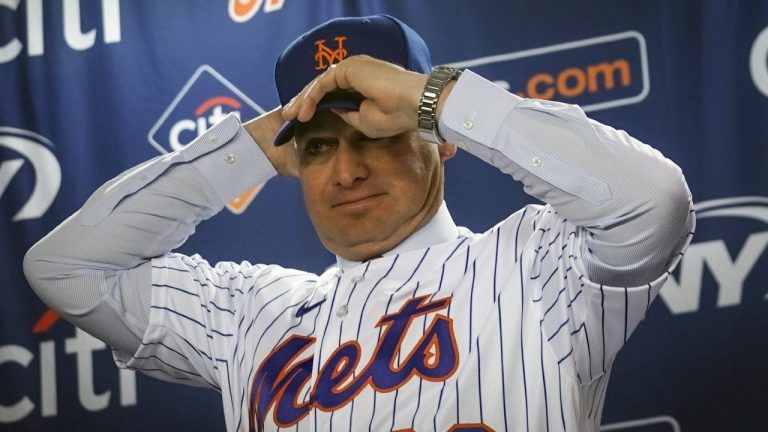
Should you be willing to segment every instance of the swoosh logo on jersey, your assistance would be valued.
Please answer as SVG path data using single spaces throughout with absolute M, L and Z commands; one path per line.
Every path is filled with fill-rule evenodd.
M 297 310 L 295 316 L 298 318 L 309 312 L 324 303 L 325 299 L 323 299 L 323 300 L 314 304 L 310 306 L 308 306 L 309 301 L 306 302 L 301 305 Z

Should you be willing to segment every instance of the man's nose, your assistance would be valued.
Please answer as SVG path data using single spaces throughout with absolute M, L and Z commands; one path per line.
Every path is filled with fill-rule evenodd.
M 363 180 L 369 176 L 370 172 L 367 160 L 363 148 L 343 142 L 339 144 L 334 160 L 334 181 L 339 186 L 346 187 L 350 187 Z

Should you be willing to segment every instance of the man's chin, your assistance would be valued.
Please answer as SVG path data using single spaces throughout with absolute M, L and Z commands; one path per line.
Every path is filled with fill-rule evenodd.
M 333 253 L 348 260 L 355 261 L 366 261 L 381 256 L 396 247 L 403 239 L 388 238 L 384 239 L 360 239 L 348 238 L 344 241 L 334 242 L 324 242 L 327 249 Z

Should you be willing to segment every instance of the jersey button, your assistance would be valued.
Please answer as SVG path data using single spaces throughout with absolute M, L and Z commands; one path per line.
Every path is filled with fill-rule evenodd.
M 356 283 L 356 284 L 364 281 L 365 280 L 365 276 L 363 275 L 357 275 L 351 278 L 351 282 Z
M 344 318 L 348 313 L 348 309 L 347 305 L 342 305 L 337 308 L 336 313 L 337 317 L 342 318 Z

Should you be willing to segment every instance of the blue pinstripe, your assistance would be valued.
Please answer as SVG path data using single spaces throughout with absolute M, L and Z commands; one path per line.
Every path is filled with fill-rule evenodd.
M 548 396 L 545 370 L 544 369 L 544 363 L 543 354 L 544 350 L 543 339 L 543 330 L 541 326 L 542 321 L 539 321 L 540 329 L 539 333 L 540 337 L 540 353 L 541 375 L 543 385 L 544 397 L 545 416 L 546 424 L 546 430 L 549 431 L 549 415 Z
M 566 326 L 569 323 L 570 319 L 571 318 L 567 318 L 557 329 L 547 340 L 548 342 L 550 341 L 559 334 L 560 330 Z
M 473 260 L 472 273 L 472 278 L 470 292 L 469 317 L 469 326 L 468 341 L 469 345 L 468 349 L 470 354 L 472 351 L 472 339 L 473 333 L 472 329 L 473 325 L 473 320 L 474 298 L 474 293 L 476 270 L 476 260 Z
M 559 391 L 560 411 L 561 418 L 563 430 L 566 431 L 566 426 L 564 416 L 564 412 L 562 390 L 562 384 L 561 369 L 560 367 L 563 361 L 569 357 L 573 352 L 573 346 L 567 355 L 562 358 L 558 360 L 558 387 Z
M 374 285 L 369 292 L 363 305 L 360 312 L 358 325 L 355 339 L 359 340 L 359 336 L 362 325 L 362 319 L 369 300 L 371 296 L 376 289 L 379 285 L 389 274 L 394 267 L 399 258 L 399 254 L 394 256 L 394 258 L 390 267 L 387 271 Z M 373 412 L 375 412 L 376 394 L 374 391 L 374 396 L 373 400 L 374 408 Z M 369 430 L 372 426 L 373 416 L 371 418 L 371 424 L 369 424 Z
M 468 238 L 464 238 L 456 247 L 446 259 L 442 266 L 440 279 L 437 290 L 429 297 L 431 302 L 437 294 L 441 291 L 444 278 L 445 269 L 448 262 L 459 248 Z M 439 412 L 444 391 L 447 383 L 444 381 L 440 391 L 437 407 L 433 419 L 433 427 L 436 432 L 436 419 Z M 448 307 L 447 312 L 447 316 L 451 317 L 451 308 L 453 303 L 451 302 Z M 457 423 L 458 419 L 458 391 L 457 393 Z M 467 248 L 467 258 L 469 255 L 469 249 L 470 245 L 468 243 Z M 425 316 L 424 327 L 424 331 L 426 328 L 426 318 Z M 453 295 L 453 290 L 450 294 Z M 465 268 L 465 275 L 466 273 L 466 266 Z
M 400 255 L 395 255 L 395 256 L 390 267 L 387 271 L 374 285 L 369 292 L 367 297 L 360 312 L 360 317 L 357 330 L 355 339 L 359 340 L 360 330 L 362 326 L 362 320 L 364 313 L 365 309 L 372 294 L 376 289 L 381 282 L 386 278 L 394 267 Z
M 273 320 L 270 324 L 263 329 L 259 338 L 256 344 L 253 349 L 254 353 L 258 352 L 260 344 L 268 330 L 272 327 L 285 312 L 292 310 L 304 303 L 308 299 L 303 299 L 298 302 L 294 304 L 290 305 L 278 314 Z M 254 368 L 257 362 L 252 362 L 245 382 L 246 386 L 250 383 L 253 378 L 253 374 L 255 373 Z M 287 330 L 283 335 L 283 337 L 288 334 Z M 279 343 L 279 342 L 273 346 L 273 350 Z
M 182 317 L 190 321 L 195 323 L 205 329 L 206 328 L 204 324 L 197 320 L 187 315 L 170 308 L 162 306 L 157 306 L 153 305 L 149 307 L 152 309 L 162 310 L 167 311 Z M 210 335 L 206 335 L 210 338 L 212 336 Z
M 352 430 L 352 420 L 354 412 L 354 407 L 355 399 L 353 399 L 350 404 L 349 428 L 349 430 Z M 355 283 L 350 291 L 347 301 L 348 305 L 351 301 L 352 295 L 355 291 L 356 286 L 357 288 L 357 283 Z M 363 277 L 367 274 L 371 261 L 368 261 L 365 268 L 363 272 Z M 354 379 L 356 375 L 355 371 L 353 369 L 352 374 L 352 378 Z M 341 329 L 340 332 L 341 335 Z
M 563 287 L 558 293 L 554 301 L 547 309 L 544 313 L 542 317 L 542 321 L 545 319 L 547 314 L 559 303 L 560 297 L 565 290 L 566 290 L 566 287 Z
M 319 347 L 324 347 L 324 342 L 330 322 L 331 315 L 335 305 L 335 299 L 338 291 L 338 287 L 342 278 L 337 278 L 336 284 L 330 305 L 327 306 L 329 311 L 327 315 L 327 319 L 321 339 L 317 342 Z M 318 364 L 322 364 L 322 348 L 318 352 Z
M 506 402 L 506 389 L 505 382 L 506 384 L 504 365 L 503 327 L 501 320 L 501 301 L 496 295 L 498 261 L 499 241 L 501 228 L 500 225 L 497 231 L 496 248 L 495 253 L 493 279 L 493 283 L 494 301 L 497 305 L 498 319 L 499 319 L 498 326 L 500 350 L 500 359 L 499 363 L 501 368 L 502 382 L 502 396 L 505 430 L 508 429 L 507 423 Z
M 169 367 L 177 371 L 190 375 L 198 377 L 208 382 L 207 380 L 198 373 L 179 368 L 167 362 L 161 358 L 155 355 L 149 355 L 147 356 L 133 356 L 134 359 L 144 359 L 144 360 L 152 358 Z M 219 388 L 214 383 L 208 383 L 212 386 Z
M 287 329 L 280 338 L 278 338 L 271 350 L 274 350 L 285 338 L 291 330 L 299 326 L 307 314 L 303 314 L 299 319 L 297 323 Z M 279 317 L 283 315 L 286 311 L 291 310 L 304 303 L 312 297 L 313 293 L 310 293 L 298 303 L 289 306 L 276 316 Z M 248 379 L 245 381 L 245 385 L 241 390 L 241 406 L 245 397 L 245 389 L 250 381 L 253 370 L 253 366 L 252 364 L 248 375 Z M 319 316 L 319 309 L 315 309 L 315 319 L 313 329 L 306 336 L 314 334 L 316 328 L 317 320 Z M 242 420 L 242 418 L 238 409 L 238 430 Z M 263 337 L 267 329 L 271 327 L 277 320 L 277 317 L 264 331 L 262 334 Z M 261 337 L 253 350 L 256 352 L 261 341 Z M 304 398 L 306 401 L 306 393 Z M 306 390 L 309 391 L 310 387 Z
M 155 269 L 164 269 L 181 272 L 190 273 L 188 269 L 182 269 L 166 266 L 157 266 L 153 265 L 152 268 Z M 253 275 L 247 275 L 242 272 L 242 270 L 238 271 L 239 276 L 227 276 L 228 280 L 240 279 L 238 278 L 246 279 L 253 278 Z M 214 272 L 221 277 L 225 277 L 227 273 L 231 273 L 227 269 L 224 273 L 220 273 L 217 271 Z M 187 264 L 192 268 L 196 269 L 200 269 L 200 265 Z M 215 268 L 211 268 L 212 270 L 216 270 Z M 258 265 L 253 266 L 258 268 Z
M 290 290 L 285 290 L 270 300 L 263 304 L 256 314 L 251 320 L 251 321 L 243 335 L 244 340 L 250 332 L 256 322 L 263 311 L 267 306 L 281 297 L 286 294 L 290 292 Z M 246 353 L 242 353 L 239 364 L 241 368 L 245 357 Z
M 478 395 L 480 414 L 480 418 L 482 424 L 483 420 L 482 388 L 481 369 L 480 365 L 482 365 L 481 358 L 481 354 L 479 344 L 479 336 L 475 341 L 477 350 L 476 348 L 477 363 L 478 365 L 477 369 L 478 389 Z
M 605 361 L 605 310 L 604 306 L 605 296 L 604 291 L 602 283 L 600 286 L 601 298 L 601 318 L 602 340 L 602 370 L 603 374 L 606 370 Z
M 385 310 L 385 314 L 388 314 L 390 305 L 395 294 L 408 284 L 416 273 L 419 268 L 424 261 L 431 248 L 427 248 L 411 274 L 407 280 L 391 294 L 387 303 Z M 394 401 L 392 417 L 392 428 L 394 428 L 396 418 L 397 396 L 398 398 L 399 389 L 396 389 L 394 397 Z M 374 394 L 374 409 L 371 415 L 371 423 L 375 413 L 375 406 L 376 394 Z M 379 331 L 378 339 L 377 340 L 381 338 L 381 333 L 382 329 L 380 326 Z M 398 361 L 399 359 L 400 353 L 398 350 Z
M 523 382 L 523 389 L 525 402 L 526 424 L 526 431 L 530 432 L 529 417 L 529 408 L 527 384 L 524 349 L 524 332 L 520 331 L 520 354 Z M 520 320 L 520 328 L 523 328 L 525 309 L 526 311 L 525 298 L 525 293 L 522 287 L 524 286 L 523 281 L 523 269 L 522 265 L 523 261 L 522 256 L 518 261 L 518 270 L 520 281 L 520 302 L 521 307 Z
M 628 323 L 628 292 L 627 287 L 624 287 L 625 300 L 624 317 L 624 342 L 626 343 L 627 339 Z

